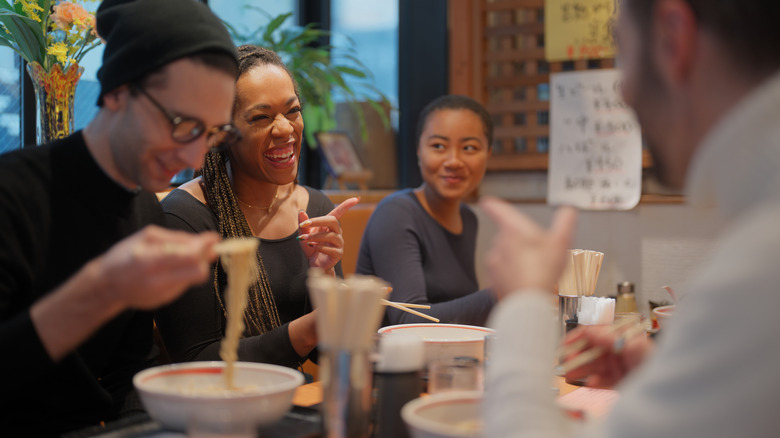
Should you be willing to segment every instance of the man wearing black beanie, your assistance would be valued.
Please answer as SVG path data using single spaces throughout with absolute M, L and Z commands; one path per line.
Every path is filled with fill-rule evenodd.
M 154 192 L 166 189 L 172 176 L 187 167 L 199 168 L 209 145 L 234 141 L 237 133 L 230 123 L 237 67 L 235 47 L 221 21 L 204 5 L 193 0 L 104 0 L 97 11 L 97 30 L 105 42 L 103 65 L 98 74 L 101 86 L 98 114 L 83 131 L 39 147 L 30 147 L 0 156 L 0 349 L 3 353 L 0 372 L 5 377 L 0 405 L 0 429 L 4 436 L 52 436 L 118 418 L 132 391 L 132 376 L 146 365 L 153 344 L 151 315 L 148 311 L 173 300 L 189 286 L 206 281 L 218 236 L 211 234 L 192 235 L 162 229 L 163 217 Z

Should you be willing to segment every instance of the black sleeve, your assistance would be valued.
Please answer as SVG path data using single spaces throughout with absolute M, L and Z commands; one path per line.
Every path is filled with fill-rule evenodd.
M 220 343 L 224 335 L 225 316 L 216 296 L 217 292 L 213 283 L 213 266 L 212 274 L 206 283 L 193 287 L 177 300 L 156 312 L 155 318 L 161 338 L 168 353 L 174 362 L 200 360 L 220 360 L 219 353 Z M 242 339 L 239 344 L 238 356 L 241 361 L 261 362 L 293 367 L 297 366 L 302 360 L 295 351 L 289 338 L 288 325 L 284 324 L 276 329 L 262 335 Z M 199 232 L 208 229 L 216 229 L 216 219 L 207 207 L 188 194 L 174 191 L 163 202 L 167 227 L 192 232 Z
M 8 360 L 1 361 L 0 374 L 14 378 L 6 379 L 4 390 L 9 394 L 33 388 L 40 375 L 50 372 L 54 365 L 39 338 L 30 317 L 29 308 L 37 298 L 33 294 L 36 268 L 40 268 L 49 235 L 46 221 L 50 220 L 51 214 L 46 208 L 45 179 L 19 170 L 27 168 L 29 163 L 10 152 L 2 158 L 0 168 L 0 347 Z

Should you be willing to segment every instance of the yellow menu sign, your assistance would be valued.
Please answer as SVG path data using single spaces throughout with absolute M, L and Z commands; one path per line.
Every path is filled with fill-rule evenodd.
M 545 0 L 545 53 L 547 61 L 562 61 L 588 59 L 609 58 L 614 57 L 615 49 L 612 34 L 612 28 L 616 9 L 615 0 Z

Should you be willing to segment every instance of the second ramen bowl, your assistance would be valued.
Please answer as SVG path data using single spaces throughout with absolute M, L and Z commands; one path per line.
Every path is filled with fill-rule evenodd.
M 401 415 L 413 438 L 479 438 L 483 437 L 482 428 L 481 408 L 482 396 L 481 392 L 465 391 L 436 394 L 415 399 L 405 404 L 401 411 Z
M 253 430 L 260 426 L 278 421 L 290 410 L 295 389 L 304 382 L 303 375 L 296 370 L 275 365 L 241 362 L 235 364 L 234 385 L 240 390 L 225 390 L 225 362 L 190 362 L 155 367 L 136 373 L 133 382 L 148 413 L 153 419 L 169 429 L 183 431 L 205 428 L 211 432 L 230 432 L 238 430 Z
M 426 365 L 436 360 L 451 359 L 458 357 L 474 357 L 480 361 L 484 361 L 484 344 L 486 336 L 494 333 L 493 329 L 477 326 L 453 324 L 435 323 L 430 324 L 423 323 L 419 324 L 406 324 L 387 326 L 379 329 L 380 334 L 400 333 L 418 336 L 424 342 L 425 358 Z

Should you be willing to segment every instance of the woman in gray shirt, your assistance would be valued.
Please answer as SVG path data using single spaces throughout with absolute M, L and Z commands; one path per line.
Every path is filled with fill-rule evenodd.
M 483 325 L 495 301 L 489 290 L 479 290 L 474 263 L 477 228 L 477 217 L 463 201 L 477 188 L 483 178 L 491 151 L 493 125 L 488 113 L 479 103 L 465 96 L 449 95 L 436 99 L 423 109 L 419 120 L 417 153 L 423 182 L 419 188 L 402 190 L 384 199 L 373 213 L 362 238 L 357 267 L 357 273 L 375 275 L 392 284 L 391 300 L 432 306 L 428 313 L 444 322 Z M 388 308 L 383 325 L 427 321 L 413 315 Z

